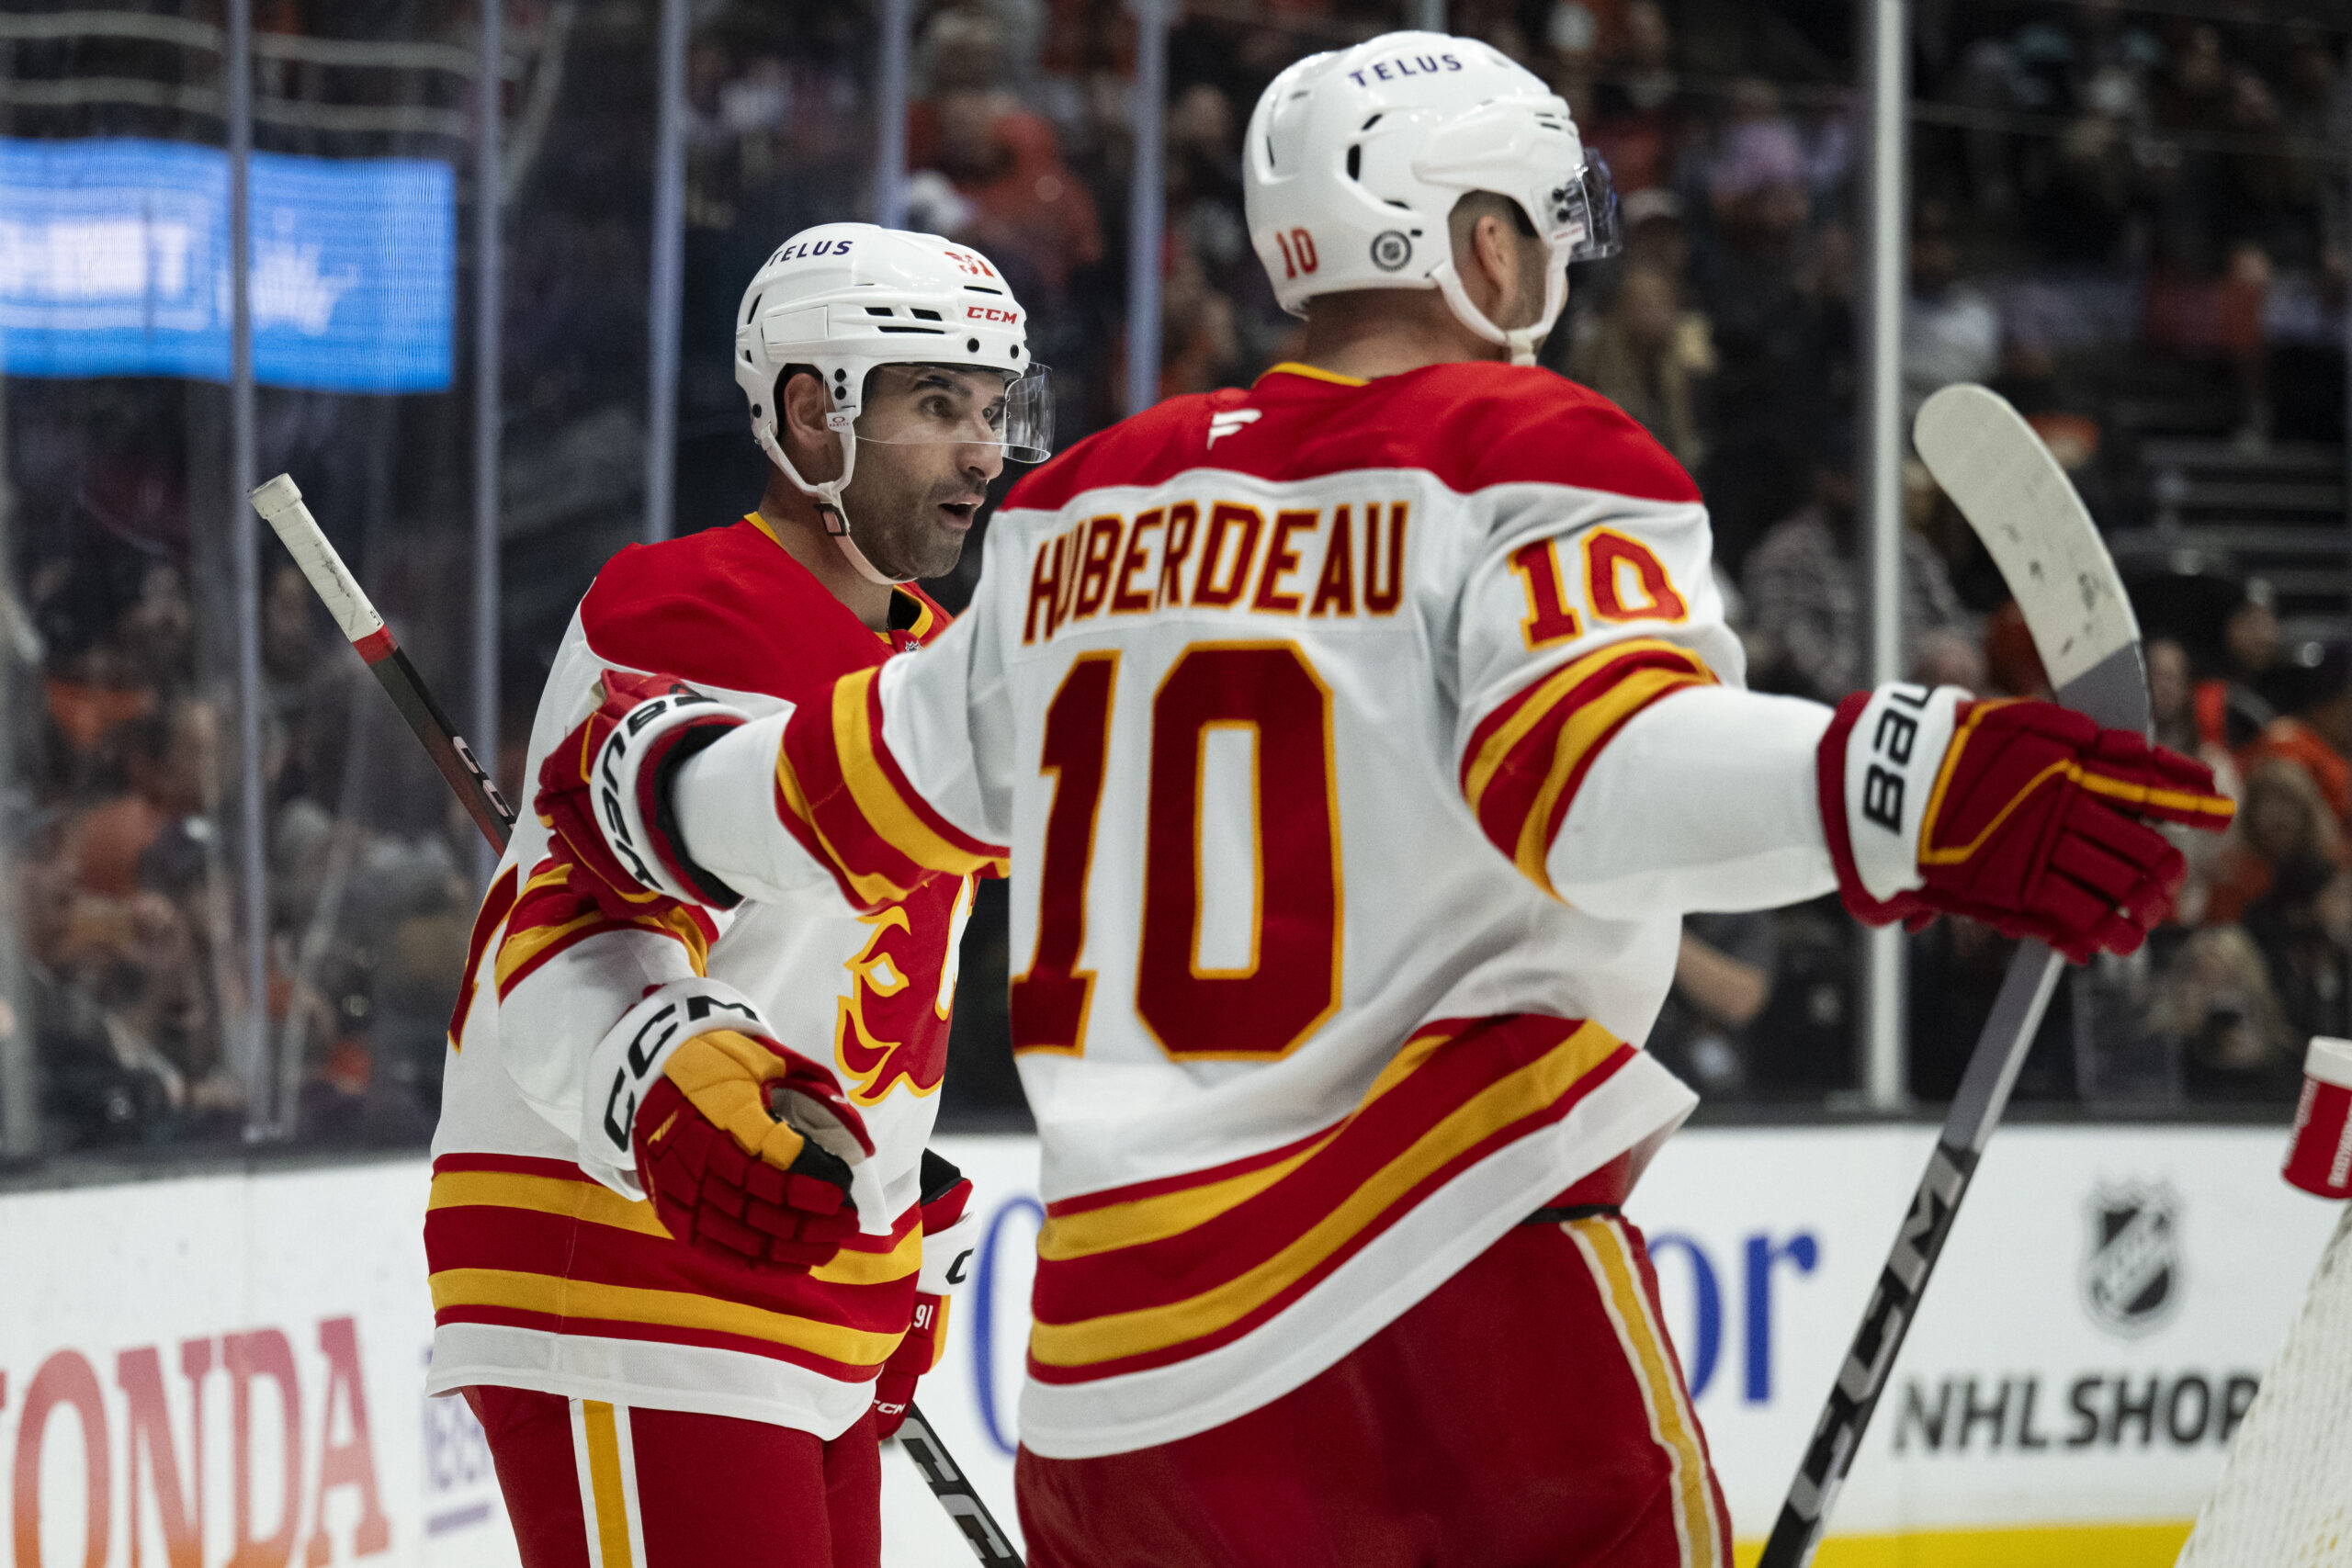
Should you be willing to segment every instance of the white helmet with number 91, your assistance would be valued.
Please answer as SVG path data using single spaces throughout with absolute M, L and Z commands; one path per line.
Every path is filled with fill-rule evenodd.
M 1527 365 L 1566 303 L 1567 262 L 1612 254 L 1618 244 L 1615 198 L 1604 165 L 1586 153 L 1567 105 L 1537 77 L 1482 41 L 1434 33 L 1400 32 L 1299 61 L 1279 74 L 1261 97 L 1251 118 L 1244 155 L 1245 202 L 1252 241 L 1283 309 L 1296 315 L 1317 295 L 1374 288 L 1437 288 L 1464 326 Z M 1552 252 L 1545 304 L 1538 322 L 1509 331 L 1489 321 L 1469 299 L 1454 267 L 1449 221 L 1456 201 L 1470 192 L 1489 192 L 1513 200 Z
M 738 315 L 733 369 L 750 404 L 753 439 L 790 481 L 816 502 L 829 531 L 856 570 L 877 584 L 899 581 L 877 570 L 857 546 L 842 496 L 854 474 L 858 442 L 950 441 L 1002 447 L 1007 458 L 1034 463 L 1050 455 L 1052 413 L 1049 372 L 1029 359 L 1025 313 L 1001 276 L 979 252 L 936 236 L 856 223 L 831 223 L 802 231 L 777 249 L 751 282 Z M 930 426 L 912 434 L 856 429 L 871 371 L 885 365 L 928 365 L 1001 372 L 1005 378 L 1004 396 L 974 412 L 967 427 L 945 433 Z M 787 367 L 806 367 L 822 381 L 831 401 L 824 422 L 842 444 L 842 471 L 837 479 L 812 483 L 798 471 L 777 439 L 780 380 Z

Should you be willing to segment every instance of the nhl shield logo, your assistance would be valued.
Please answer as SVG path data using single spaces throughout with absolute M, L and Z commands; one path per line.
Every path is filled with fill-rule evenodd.
M 2177 1305 L 2180 1295 L 2179 1200 L 2168 1186 L 2134 1183 L 2097 1189 L 2088 1205 L 2089 1245 L 2081 1273 L 2085 1302 L 2092 1318 L 2103 1327 L 2124 1337 L 2137 1337 L 2160 1325 Z

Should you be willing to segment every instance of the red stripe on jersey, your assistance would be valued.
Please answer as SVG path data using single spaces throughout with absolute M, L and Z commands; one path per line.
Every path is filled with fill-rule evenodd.
M 1546 370 L 1479 362 L 1440 365 L 1354 385 L 1276 370 L 1251 388 L 1171 399 L 1082 441 L 1021 479 L 1004 503 L 1008 510 L 1059 511 L 1090 490 L 1109 486 L 1157 487 L 1193 468 L 1237 472 L 1274 482 L 1299 481 L 1357 469 L 1424 469 L 1458 493 L 1516 481 L 1555 483 L 1655 502 L 1696 502 L 1700 494 L 1690 478 L 1642 427 L 1604 397 Z M 1236 430 L 1219 429 L 1214 449 L 1209 445 L 1211 414 L 1246 407 L 1262 417 Z
M 851 1382 L 869 1379 L 896 1345 L 910 1321 L 920 1269 L 919 1210 L 910 1206 L 887 1236 L 857 1236 L 831 1263 L 812 1272 L 739 1269 L 663 1235 L 649 1205 L 629 1201 L 587 1179 L 567 1162 L 473 1156 L 437 1159 L 424 1235 L 439 1321 L 508 1322 L 553 1333 L 583 1333 L 670 1343 L 706 1343 L 788 1360 Z
M 481 969 L 493 934 L 514 908 L 523 880 L 520 867 L 513 867 L 494 881 L 483 898 L 469 935 L 468 958 L 453 1009 L 447 1037 L 452 1049 L 461 1049 L 462 1032 L 472 1004 Z
M 1080 1382 L 1182 1360 L 1242 1337 L 1284 1310 L 1463 1171 L 1566 1114 L 1633 1057 L 1632 1050 L 1592 1023 L 1523 1016 L 1429 1026 L 1407 1046 L 1354 1113 L 1272 1162 L 1194 1174 L 1186 1187 L 1162 1180 L 1052 1207 L 1041 1240 L 1029 1370 L 1044 1382 Z
M 1484 833 L 1535 885 L 1553 892 L 1544 861 L 1578 788 L 1603 750 L 1632 717 L 1664 695 L 1716 681 L 1712 671 L 1695 654 L 1670 643 L 1646 638 L 1611 645 L 1536 677 L 1489 714 L 1475 729 L 1461 761 L 1461 788 Z

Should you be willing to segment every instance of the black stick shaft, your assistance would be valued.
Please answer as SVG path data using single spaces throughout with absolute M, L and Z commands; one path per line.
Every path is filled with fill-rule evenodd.
M 1982 1032 L 1947 1119 L 1757 1568 L 1800 1568 L 1809 1562 L 1883 1389 L 1984 1148 L 1992 1135 L 2039 1027 L 2062 966 L 2059 955 L 2036 942 L 2018 951 Z
M 919 1408 L 910 1403 L 898 1437 L 936 1498 L 960 1529 L 976 1558 L 988 1568 L 1024 1568 L 1023 1561 L 967 1477 L 956 1466 Z
M 503 852 L 511 836 L 515 814 L 462 736 L 440 708 L 403 650 L 395 646 L 386 656 L 372 661 L 369 667 L 492 848 Z

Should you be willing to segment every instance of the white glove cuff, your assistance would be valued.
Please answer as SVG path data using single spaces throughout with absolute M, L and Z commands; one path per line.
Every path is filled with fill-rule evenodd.
M 1929 800 L 1954 734 L 1956 707 L 1971 694 L 1957 686 L 1930 688 L 1909 682 L 1889 682 L 1875 690 L 1846 739 L 1844 795 L 1849 840 L 1856 873 L 1870 897 L 1881 902 L 1924 885 L 1917 863 L 1921 830 Z
M 585 1080 L 579 1159 L 582 1171 L 624 1197 L 640 1201 L 646 1196 L 638 1179 L 633 1142 L 634 1116 L 646 1093 L 681 1043 L 703 1033 L 730 1029 L 772 1040 L 775 1036 L 754 1005 L 737 989 L 721 982 L 700 977 L 673 980 L 652 990 L 621 1017 L 591 1051 Z
M 651 699 L 629 710 L 605 740 L 594 763 L 594 779 L 597 822 L 615 855 L 645 890 L 700 907 L 709 902 L 703 894 L 687 885 L 659 851 L 660 839 L 644 817 L 648 780 L 639 777 L 644 761 L 661 754 L 660 740 L 680 728 L 719 720 L 748 723 L 748 713 L 699 693 L 684 692 Z M 683 856 L 686 847 L 676 843 L 671 850 Z
M 958 1220 L 940 1232 L 924 1234 L 918 1290 L 921 1293 L 945 1296 L 968 1277 L 971 1259 L 977 1247 L 981 1222 L 978 1212 L 968 1209 Z

